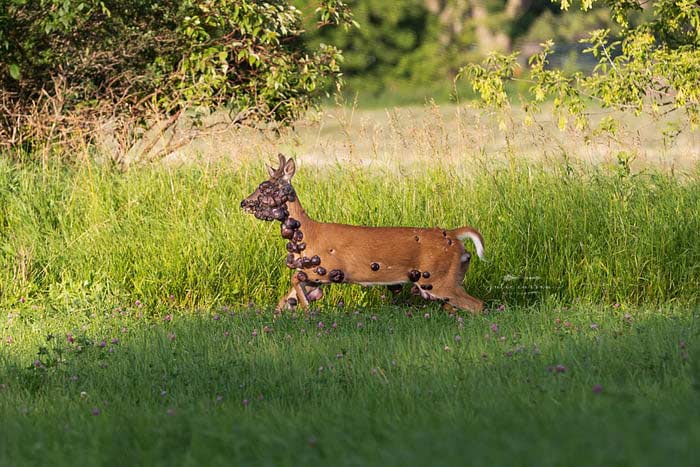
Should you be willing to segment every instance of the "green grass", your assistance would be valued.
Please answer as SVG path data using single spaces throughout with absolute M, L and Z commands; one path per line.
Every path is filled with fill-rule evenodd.
M 515 308 L 480 317 L 455 318 L 433 307 L 413 308 L 384 306 L 356 313 L 350 309 L 275 318 L 271 314 L 237 309 L 187 313 L 172 310 L 171 321 L 144 308 L 98 309 L 92 314 L 23 307 L 13 314 L 3 333 L 14 336 L 14 343 L 3 346 L 0 399 L 0 465 L 281 465 L 658 465 L 673 458 L 673 465 L 693 465 L 693 448 L 700 439 L 698 308 L 626 309 L 613 307 Z
M 304 166 L 293 182 L 309 214 L 320 220 L 362 224 L 454 227 L 472 224 L 484 234 L 488 262 L 474 261 L 466 280 L 472 294 L 497 304 L 502 302 L 528 304 L 554 299 L 565 302 L 612 303 L 696 303 L 700 294 L 700 178 L 696 172 L 681 177 L 654 171 L 629 176 L 601 168 L 479 164 L 465 160 L 463 167 L 420 166 L 400 171 L 343 166 L 322 170 Z M 174 302 L 184 307 L 255 303 L 263 307 L 275 302 L 289 282 L 283 261 L 286 252 L 276 224 L 261 222 L 239 210 L 239 201 L 250 193 L 264 177 L 263 165 L 236 167 L 145 168 L 121 174 L 94 166 L 42 169 L 2 162 L 0 166 L 0 304 L 11 307 L 20 300 L 74 307 L 106 302 L 118 305 L 138 299 L 151 305 Z M 340 298 L 361 305 L 378 305 L 381 291 L 347 287 L 331 291 L 331 301 Z
M 469 293 L 487 300 L 489 313 L 478 317 L 456 317 L 402 294 L 395 305 L 382 288 L 334 287 L 313 313 L 276 317 L 270 309 L 289 284 L 278 227 L 243 214 L 237 205 L 265 177 L 263 165 L 166 167 L 156 166 L 119 173 L 93 165 L 49 167 L 0 163 L 0 465 L 598 465 L 693 465 L 693 448 L 700 440 L 700 349 L 697 345 L 700 285 L 700 178 L 697 173 L 640 172 L 582 166 L 537 166 L 466 158 L 456 166 L 427 164 L 388 169 L 338 165 L 322 169 L 302 165 L 293 183 L 310 214 L 318 219 L 369 225 L 476 226 L 485 236 L 488 262 L 474 260 L 465 284 Z

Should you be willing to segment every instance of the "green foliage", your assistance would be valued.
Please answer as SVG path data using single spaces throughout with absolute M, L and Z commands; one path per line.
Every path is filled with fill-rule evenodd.
M 563 14 L 548 0 L 534 0 L 520 3 L 496 0 L 474 3 L 457 0 L 438 1 L 420 0 L 404 0 L 389 2 L 380 2 L 372 0 L 349 1 L 360 28 L 352 31 L 321 29 L 306 36 L 311 44 L 330 43 L 342 49 L 345 60 L 343 70 L 347 83 L 346 94 L 364 106 L 394 105 L 423 103 L 427 100 L 447 101 L 456 94 L 463 97 L 471 97 L 471 92 L 459 85 L 454 90 L 453 79 L 458 70 L 458 64 L 480 60 L 487 52 L 495 47 L 506 52 L 519 43 L 544 40 L 548 31 L 556 31 L 558 36 L 570 41 L 580 38 L 580 16 L 561 26 Z M 583 16 L 586 26 L 603 27 L 611 22 L 604 11 L 597 7 L 591 15 Z M 301 11 L 312 11 L 315 0 L 295 0 Z
M 337 48 L 324 44 L 312 49 L 304 45 L 300 11 L 283 0 L 265 2 L 223 0 L 158 2 L 150 0 L 8 0 L 0 5 L 0 102 L 19 115 L 47 94 L 59 98 L 60 112 L 89 108 L 107 113 L 144 115 L 147 109 L 171 116 L 186 109 L 227 107 L 244 118 L 289 121 L 298 117 L 329 82 L 339 83 L 341 54 Z M 349 24 L 352 18 L 344 3 L 336 0 L 321 2 L 317 12 L 329 24 Z M 0 127 L 8 131 L 15 121 L 3 112 Z
M 700 11 L 696 2 L 664 0 L 652 3 L 649 11 L 644 12 L 639 1 L 614 0 L 607 3 L 619 30 L 617 37 L 611 37 L 609 29 L 593 30 L 582 42 L 589 46 L 585 49 L 598 63 L 590 73 L 579 72 L 570 74 L 549 67 L 549 58 L 554 46 L 550 40 L 542 45 L 542 50 L 530 58 L 531 99 L 530 108 L 535 109 L 546 98 L 553 98 L 554 107 L 562 127 L 573 122 L 577 127 L 588 123 L 584 116 L 584 102 L 594 102 L 604 107 L 630 111 L 636 114 L 646 113 L 658 117 L 672 111 L 682 110 L 689 125 L 694 128 L 700 121 Z M 485 65 L 469 65 L 463 69 L 463 75 L 468 75 L 486 103 L 503 107 L 507 102 L 502 81 L 512 79 L 514 62 L 500 54 L 495 54 Z M 591 0 L 581 3 L 582 10 L 589 10 L 596 1 Z M 561 6 L 565 11 L 571 5 L 568 1 L 562 1 Z
M 329 43 L 341 49 L 344 57 L 343 71 L 351 88 L 361 88 L 369 93 L 377 93 L 395 81 L 416 79 L 420 84 L 428 83 L 442 72 L 447 58 L 435 53 L 437 44 L 437 23 L 435 18 L 431 18 L 421 0 L 402 0 L 390 2 L 380 2 L 369 0 L 359 0 L 350 2 L 354 17 L 360 27 L 351 31 L 324 28 L 308 36 L 312 44 Z M 305 10 L 316 3 L 314 0 L 300 0 L 296 2 L 300 9 Z
M 509 100 L 506 91 L 506 82 L 513 78 L 517 67 L 517 53 L 508 55 L 500 54 L 491 54 L 484 60 L 483 65 L 474 64 L 470 64 L 462 68 L 456 76 L 454 80 L 458 80 L 465 76 L 468 76 L 472 84 L 473 89 L 487 102 L 498 107 L 503 107 L 508 105 Z

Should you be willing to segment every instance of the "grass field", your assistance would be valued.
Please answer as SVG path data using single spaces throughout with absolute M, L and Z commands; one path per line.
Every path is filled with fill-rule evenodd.
M 651 465 L 694 465 L 694 448 L 700 438 L 698 308 L 678 307 L 668 310 L 607 306 L 509 307 L 482 317 L 453 317 L 433 308 L 377 307 L 355 311 L 353 307 L 307 315 L 287 315 L 275 320 L 270 313 L 228 308 L 184 313 L 178 310 L 148 318 L 148 309 L 135 305 L 118 309 L 95 308 L 94 314 L 79 312 L 15 312 L 4 327 L 16 340 L 2 351 L 0 461 L 1 465 L 282 465 Z
M 327 136 L 319 126 L 314 141 L 282 139 L 279 146 L 300 150 L 353 141 L 343 161 L 319 160 L 313 150 L 299 154 L 300 168 L 293 182 L 308 212 L 316 219 L 369 225 L 476 226 L 485 236 L 487 261 L 473 261 L 464 286 L 472 294 L 486 300 L 488 311 L 483 316 L 452 315 L 403 293 L 395 298 L 383 288 L 333 287 L 313 312 L 274 315 L 271 308 L 288 286 L 284 246 L 277 227 L 241 213 L 238 203 L 263 180 L 266 170 L 254 154 L 272 156 L 273 142 L 255 143 L 237 163 L 215 158 L 188 165 L 159 164 L 120 172 L 90 162 L 70 165 L 0 162 L 0 465 L 659 465 L 694 465 L 694 448 L 700 441 L 700 215 L 700 172 L 687 160 L 680 166 L 627 165 L 624 157 L 593 165 L 573 151 L 541 159 L 516 157 L 511 150 L 456 149 L 452 133 L 439 125 L 420 133 L 418 123 L 411 132 L 394 127 L 391 138 L 377 138 L 377 152 L 367 158 L 354 156 L 369 141 L 350 127 Z M 407 154 L 425 154 L 401 159 L 400 134 Z

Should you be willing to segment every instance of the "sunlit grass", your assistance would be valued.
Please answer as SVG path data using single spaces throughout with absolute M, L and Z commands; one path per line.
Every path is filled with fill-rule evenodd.
M 473 165 L 468 171 L 440 166 L 419 166 L 407 171 L 383 170 L 346 165 L 323 169 L 303 165 L 293 183 L 308 212 L 318 220 L 368 225 L 438 226 L 450 228 L 471 224 L 484 234 L 488 262 L 474 261 L 466 279 L 469 292 L 492 303 L 533 303 L 552 298 L 565 302 L 604 303 L 695 303 L 700 293 L 700 183 L 696 171 L 683 176 L 651 171 L 632 175 L 599 167 L 541 166 L 513 164 Z M 289 282 L 283 259 L 286 252 L 276 224 L 259 221 L 241 211 L 238 203 L 264 179 L 264 165 L 167 168 L 161 166 L 119 173 L 95 166 L 43 169 L 4 162 L 0 164 L 0 218 L 2 222 L 0 260 L 0 300 L 6 307 L 20 302 L 91 307 L 94 302 L 118 305 L 136 300 L 152 305 L 159 303 L 190 306 L 255 304 L 266 307 L 275 303 Z M 340 298 L 357 305 L 380 304 L 381 290 L 346 287 L 331 290 L 329 304 Z

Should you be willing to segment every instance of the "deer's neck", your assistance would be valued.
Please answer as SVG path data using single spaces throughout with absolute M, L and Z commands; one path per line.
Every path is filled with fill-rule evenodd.
M 293 218 L 299 221 L 302 225 L 307 224 L 314 222 L 306 213 L 299 200 L 297 195 L 295 201 L 287 203 L 288 213 L 289 211 L 289 217 Z

